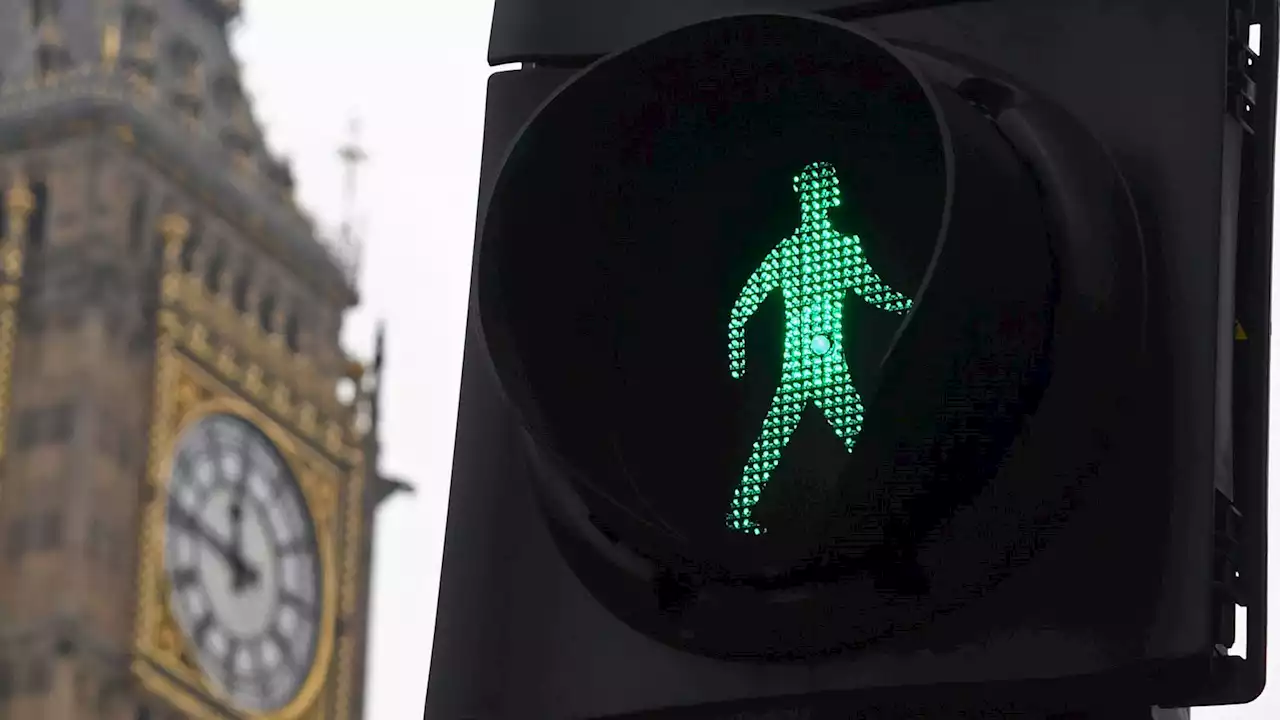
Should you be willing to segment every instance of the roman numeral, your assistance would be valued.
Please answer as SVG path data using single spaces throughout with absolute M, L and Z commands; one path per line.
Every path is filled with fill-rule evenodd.
M 190 458 L 184 453 L 176 458 L 171 475 L 172 477 L 185 482 L 192 478 L 192 470 Z
M 179 503 L 171 500 L 168 504 L 167 510 L 169 523 L 174 526 L 189 531 L 198 531 L 200 527 L 199 523 L 191 513 Z
M 268 638 L 275 644 L 282 654 L 285 664 L 290 667 L 295 667 L 297 663 L 292 642 L 277 626 L 272 626 L 268 631 Z
M 196 645 L 203 649 L 207 649 L 206 643 L 208 635 L 213 628 L 214 620 L 212 613 L 207 613 L 198 620 L 193 631 L 193 640 Z
M 289 606 L 300 612 L 305 617 L 309 617 L 308 613 L 312 610 L 314 606 L 312 602 L 287 590 L 282 590 L 280 596 L 280 600 L 282 604 Z
M 282 555 L 307 555 L 311 553 L 312 549 L 312 544 L 308 538 L 296 538 L 286 543 L 280 547 L 279 552 Z
M 214 486 L 219 487 L 224 487 L 232 484 L 226 473 L 224 461 L 227 456 L 221 440 L 212 429 L 206 429 L 206 437 L 209 447 L 207 456 L 213 466 L 214 474 Z
M 229 691 L 233 689 L 237 681 L 235 664 L 236 658 L 240 648 L 240 642 L 238 638 L 231 637 L 228 642 L 228 649 L 226 654 L 223 659 L 223 669 L 224 681 Z
M 199 576 L 198 571 L 193 567 L 189 566 L 179 568 L 172 573 L 172 582 L 175 588 L 179 590 L 184 590 L 197 581 Z

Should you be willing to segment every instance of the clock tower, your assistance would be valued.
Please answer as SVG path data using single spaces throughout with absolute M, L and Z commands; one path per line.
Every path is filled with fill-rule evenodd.
M 356 304 L 354 243 L 327 241 L 295 203 L 290 166 L 268 153 L 228 45 L 228 26 L 239 17 L 239 0 L 10 0 L 0 6 L 0 212 L 0 717 L 27 720 L 354 720 L 362 716 L 372 524 L 377 504 L 401 484 L 377 473 L 377 403 L 382 351 L 367 365 L 345 356 L 338 339 L 344 311 Z

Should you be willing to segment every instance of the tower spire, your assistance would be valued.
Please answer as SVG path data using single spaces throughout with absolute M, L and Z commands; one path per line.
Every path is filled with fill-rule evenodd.
M 340 259 L 350 279 L 354 283 L 358 270 L 361 252 L 361 234 L 357 228 L 357 186 L 360 166 L 369 158 L 360 141 L 361 125 L 359 119 L 353 116 L 349 121 L 347 139 L 338 149 L 337 153 L 344 166 L 344 184 L 342 218 L 337 241 L 337 248 Z
M 354 228 L 356 209 L 358 177 L 360 166 L 369 158 L 360 142 L 361 124 L 357 116 L 349 119 L 347 140 L 338 150 L 338 155 L 344 165 L 344 186 L 342 232 L 344 242 L 353 243 L 357 242 Z

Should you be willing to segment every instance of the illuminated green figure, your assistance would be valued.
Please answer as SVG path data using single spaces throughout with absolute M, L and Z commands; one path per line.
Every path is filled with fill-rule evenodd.
M 809 402 L 816 404 L 850 451 L 862 427 L 864 409 L 858 391 L 853 387 L 843 348 L 842 317 L 845 294 L 851 287 L 862 299 L 879 308 L 902 313 L 911 307 L 910 299 L 888 287 L 868 264 L 857 236 L 843 236 L 833 230 L 826 212 L 840 203 L 838 180 L 833 165 L 824 162 L 807 165 L 793 180 L 793 188 L 800 198 L 801 222 L 793 234 L 776 245 L 746 283 L 733 308 L 729 325 L 730 373 L 738 379 L 745 370 L 745 325 L 766 297 L 780 287 L 785 303 L 785 333 L 782 377 L 727 514 L 728 528 L 758 535 L 764 532 L 751 513 Z

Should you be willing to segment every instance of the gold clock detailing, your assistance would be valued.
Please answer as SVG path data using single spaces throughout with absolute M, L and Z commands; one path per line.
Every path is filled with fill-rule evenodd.
M 323 372 L 306 356 L 294 353 L 286 347 L 281 332 L 263 332 L 252 312 L 242 313 L 209 292 L 194 267 L 192 272 L 180 272 L 176 278 L 165 278 L 163 294 L 177 312 L 184 330 L 177 339 L 179 344 L 197 358 L 208 363 L 228 380 L 283 420 L 300 428 L 310 439 L 335 457 L 351 463 L 359 454 L 360 437 L 354 424 L 356 413 L 354 405 L 340 401 L 335 391 L 337 379 Z M 283 325 L 285 313 L 280 311 L 275 319 L 275 325 Z M 209 340 L 215 333 L 218 339 L 217 347 Z
M 357 610 L 356 573 L 362 548 L 359 541 L 364 507 L 363 489 L 364 481 L 364 473 L 361 468 L 352 474 L 352 481 L 347 489 L 348 495 L 344 506 L 346 511 L 344 540 L 346 556 L 343 565 L 344 579 L 343 577 L 342 613 L 344 617 L 352 617 Z
M 271 405 L 274 410 L 282 415 L 289 416 L 293 408 L 291 401 L 289 387 L 283 383 L 277 383 L 272 390 L 272 394 Z
M 341 583 L 341 616 L 350 622 L 356 617 L 358 600 L 358 573 L 363 545 L 360 540 L 365 507 L 364 500 L 365 473 L 363 466 L 356 469 L 347 488 L 347 496 L 344 505 L 345 511 L 343 576 Z M 339 639 L 337 662 L 338 666 L 335 690 L 335 720 L 347 720 L 351 705 L 352 684 L 354 680 L 354 661 L 355 653 L 354 640 L 349 633 Z
M 244 388 L 253 396 L 260 396 L 264 390 L 264 385 L 262 380 L 263 374 L 261 367 L 251 363 L 245 372 L 244 377 L 245 377 Z
M 229 347 L 224 346 L 218 353 L 215 365 L 219 373 L 229 377 L 236 378 L 238 370 L 234 351 Z
M 233 311 L 233 306 L 231 294 L 231 289 L 234 283 L 233 271 L 225 267 L 218 273 L 217 282 L 219 290 L 215 295 L 215 299 L 222 308 L 221 312 Z
M 165 507 L 170 458 L 183 427 L 211 413 L 226 412 L 250 421 L 272 441 L 297 479 L 313 520 L 320 552 L 324 616 L 313 665 L 296 698 L 277 712 L 247 716 L 257 720 L 348 720 L 356 668 L 354 639 L 335 635 L 339 616 L 351 624 L 357 602 L 364 489 L 362 445 L 345 420 L 352 412 L 333 395 L 334 380 L 326 381 L 309 359 L 287 353 L 272 354 L 271 344 L 256 323 L 251 326 L 228 304 L 220 303 L 181 269 L 182 248 L 191 226 L 181 215 L 168 214 L 159 221 L 164 244 L 161 303 L 158 320 L 155 389 L 146 482 L 148 486 L 139 541 L 141 554 L 135 646 L 140 659 L 133 670 L 143 685 L 195 719 L 210 720 L 220 717 L 192 691 L 197 688 L 215 698 L 220 691 L 202 678 L 171 611 L 164 562 Z M 347 539 L 340 557 L 335 555 L 338 537 Z M 318 389 L 329 387 L 328 397 Z
M 135 664 L 134 672 L 144 686 L 197 720 L 217 720 L 223 716 L 191 695 L 191 688 L 199 688 L 208 696 L 225 701 L 218 686 L 206 680 L 189 657 L 193 654 L 169 609 L 169 588 L 164 571 L 163 528 L 167 486 L 173 452 L 184 429 L 206 417 L 226 413 L 248 421 L 270 440 L 296 479 L 315 530 L 321 579 L 321 619 L 313 662 L 296 697 L 280 710 L 242 716 L 258 720 L 346 720 L 343 711 L 330 712 L 330 702 L 320 702 L 327 688 L 343 684 L 333 671 L 342 672 L 336 629 L 343 598 L 355 593 L 355 571 L 346 567 L 351 555 L 344 552 L 340 565 L 334 551 L 339 534 L 352 532 L 339 526 L 348 520 L 349 513 L 340 513 L 339 491 L 348 473 L 249 402 L 238 397 L 235 390 L 194 363 L 173 352 L 170 372 L 157 386 L 157 404 L 166 403 L 165 411 L 158 411 L 151 430 L 152 457 L 148 467 L 149 499 L 145 508 L 139 594 L 140 608 L 135 643 L 139 656 L 147 662 Z
M 190 327 L 190 331 L 188 343 L 188 347 L 198 354 L 206 356 L 210 353 L 211 348 L 208 342 L 208 331 L 203 324 L 197 323 L 193 323 Z
M 177 337 L 183 329 L 172 307 L 178 295 L 181 250 L 190 228 L 186 219 L 179 215 L 170 213 L 161 218 L 159 226 L 163 241 L 162 302 L 158 317 L 153 405 L 144 496 L 151 499 L 144 507 L 139 540 L 140 557 L 144 560 L 139 565 L 138 607 L 136 615 L 135 644 L 145 655 L 149 649 L 156 653 L 163 644 L 164 633 L 173 623 L 165 617 L 164 607 L 167 600 L 159 590 L 160 567 L 146 560 L 161 551 L 160 530 L 163 526 L 162 463 L 168 449 L 165 429 L 173 427 L 178 388 L 179 357 L 176 350 Z
M 190 231 L 190 222 L 183 216 L 176 213 L 168 213 L 160 219 L 160 230 L 165 244 L 164 252 L 166 272 L 179 270 L 177 264 L 180 259 L 183 246 Z
M 0 254 L 3 258 L 4 275 L 0 287 L 0 460 L 7 452 L 7 433 L 11 402 L 12 373 L 17 332 L 17 314 L 23 265 L 23 252 L 27 236 L 27 220 L 34 207 L 34 198 L 24 175 L 18 174 L 5 194 L 4 201 L 7 207 L 8 228 L 0 228 Z M 0 498 L 5 488 L 0 481 Z
M 276 347 L 277 352 L 282 349 L 284 342 L 284 327 L 287 320 L 285 311 L 278 307 L 272 312 L 271 323 L 272 330 L 269 334 L 269 341 Z
M 354 673 L 355 641 L 350 635 L 345 635 L 339 639 L 336 659 L 337 669 L 337 675 L 334 693 L 334 720 L 348 720 L 350 715 L 352 692 L 352 686 L 354 682 Z
M 121 31 L 119 26 L 114 24 L 109 24 L 104 28 L 102 46 L 102 63 L 104 68 L 109 69 L 113 69 L 116 65 L 119 57 L 121 46 Z

